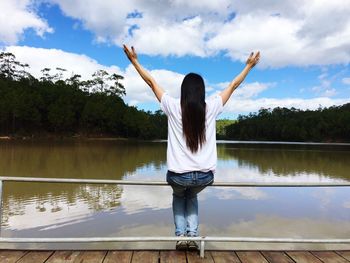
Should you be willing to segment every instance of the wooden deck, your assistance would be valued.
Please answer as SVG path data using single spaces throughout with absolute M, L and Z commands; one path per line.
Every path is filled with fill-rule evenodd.
M 10 250 L 0 250 L 0 262 L 3 263 L 63 263 L 117 263 L 149 263 L 161 263 L 165 262 L 174 263 L 191 263 L 199 262 L 222 263 L 230 262 L 235 263 L 289 263 L 297 262 L 298 263 L 312 263 L 316 262 L 333 263 L 350 263 L 350 250 L 346 251 L 205 251 L 205 258 L 201 259 L 197 252 L 164 251 L 147 251 L 143 250 L 133 251 L 119 251 L 115 250 L 103 251 L 32 251 Z

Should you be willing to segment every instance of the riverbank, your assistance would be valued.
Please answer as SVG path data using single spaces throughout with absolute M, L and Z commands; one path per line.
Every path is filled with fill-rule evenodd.
M 22 140 L 63 140 L 67 139 L 82 140 L 135 140 L 136 138 L 115 137 L 113 137 L 106 135 L 98 135 L 94 134 L 88 135 L 74 135 L 70 136 L 66 135 L 61 135 L 45 134 L 47 135 L 33 136 L 35 135 L 29 136 L 24 136 L 26 135 L 21 136 L 17 135 L 13 136 L 0 136 L 0 141 L 15 140 L 21 141 Z
M 106 134 L 90 134 L 88 135 L 84 134 L 66 135 L 44 134 L 46 135 L 40 134 L 42 135 L 33 135 L 29 136 L 21 135 L 10 136 L 6 135 L 0 136 L 0 141 L 5 141 L 14 140 L 18 141 L 33 140 L 89 140 L 112 141 L 126 141 L 130 140 L 145 141 L 166 141 L 166 139 L 157 139 L 147 140 L 138 138 L 116 137 L 111 136 Z M 319 141 L 275 141 L 261 140 L 263 141 L 255 140 L 229 140 L 225 139 L 217 138 L 217 143 L 238 144 L 272 144 L 295 145 L 346 145 L 350 145 L 350 142 L 346 141 L 333 140 Z

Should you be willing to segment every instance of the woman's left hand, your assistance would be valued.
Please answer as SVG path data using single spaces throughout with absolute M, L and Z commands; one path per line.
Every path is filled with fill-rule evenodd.
M 259 61 L 260 57 L 260 53 L 259 51 L 254 54 L 254 52 L 251 52 L 251 53 L 246 62 L 247 65 L 251 68 L 253 68 Z
M 133 63 L 137 62 L 137 55 L 133 46 L 131 47 L 131 51 L 124 43 L 123 45 L 123 49 L 124 51 L 131 63 Z

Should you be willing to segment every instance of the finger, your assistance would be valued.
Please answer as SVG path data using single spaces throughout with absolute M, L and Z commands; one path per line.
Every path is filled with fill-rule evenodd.
M 260 60 L 260 57 L 257 57 L 254 62 L 256 63 L 254 64 L 258 64 Z
M 132 46 L 131 48 L 134 55 L 136 54 L 134 47 Z
M 123 48 L 124 53 L 128 56 L 128 52 L 127 52 L 126 48 Z
M 249 58 L 250 60 L 252 58 L 254 53 L 252 52 L 251 51 Z
M 259 60 L 260 56 L 260 52 L 259 51 L 255 54 L 254 59 L 255 60 Z
M 124 52 L 130 61 L 131 61 L 131 57 L 132 57 L 131 53 L 127 46 L 124 44 L 123 43 L 123 48 Z
M 126 54 L 129 54 L 130 52 L 128 48 L 124 43 L 123 45 L 123 49 Z

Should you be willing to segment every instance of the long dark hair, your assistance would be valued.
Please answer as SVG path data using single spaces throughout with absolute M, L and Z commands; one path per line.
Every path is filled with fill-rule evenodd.
M 206 112 L 205 95 L 205 87 L 203 79 L 200 75 L 193 73 L 188 73 L 185 77 L 182 83 L 181 88 L 181 101 L 182 119 L 183 133 L 186 140 L 186 144 L 193 154 L 198 151 L 199 147 L 201 147 L 205 141 L 205 116 Z

